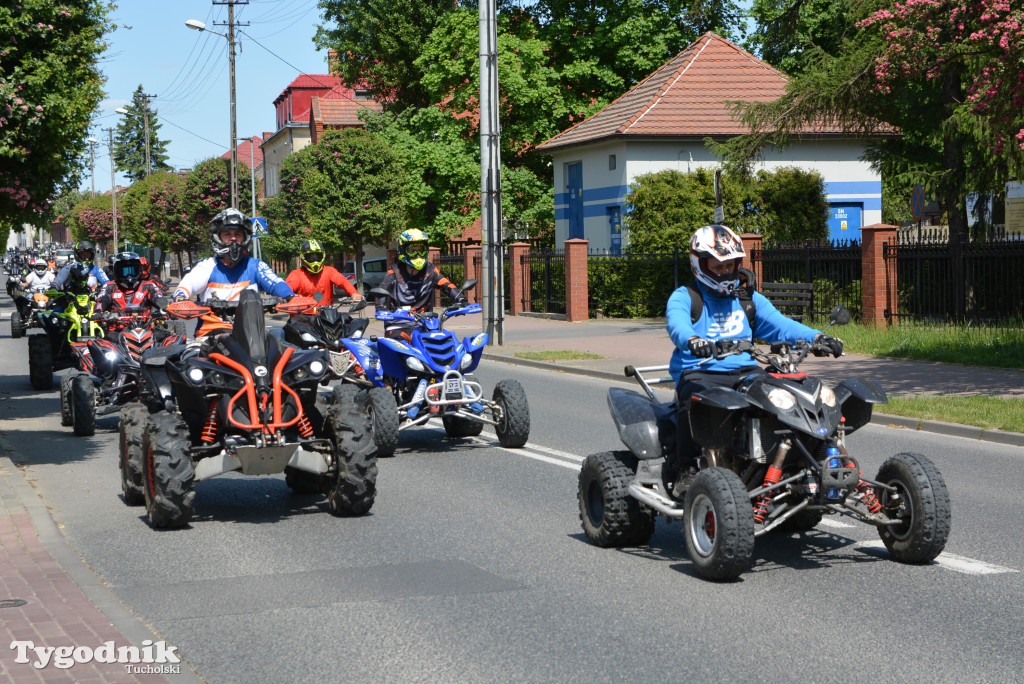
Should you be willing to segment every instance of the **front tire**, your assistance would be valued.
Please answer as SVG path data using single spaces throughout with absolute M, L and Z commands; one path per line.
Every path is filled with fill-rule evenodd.
M 73 422 L 71 400 L 71 380 L 79 373 L 76 371 L 72 371 L 62 376 L 60 383 L 60 403 L 61 425 L 65 427 L 73 426 Z
M 442 416 L 442 423 L 447 435 L 454 438 L 459 438 L 477 436 L 483 431 L 483 423 L 470 419 L 457 416 Z
M 349 405 L 355 403 L 361 388 L 355 384 L 339 381 L 334 386 L 332 391 L 331 400 L 331 405 Z
M 72 425 L 74 434 L 81 436 L 92 436 L 95 432 L 96 391 L 90 375 L 83 373 L 73 375 L 69 383 L 69 395 L 71 410 Z
M 950 530 L 951 507 L 947 488 L 939 471 L 929 459 L 919 453 L 897 453 L 885 462 L 878 472 L 877 481 L 895 487 L 895 493 L 884 490 L 877 492 L 884 513 L 889 519 L 902 519 L 904 524 L 878 528 L 880 537 L 894 559 L 899 562 L 911 564 L 923 564 L 934 560 L 944 549 Z
M 499 382 L 496 386 L 492 396 L 494 403 L 501 407 L 502 417 L 495 426 L 495 431 L 502 446 L 508 448 L 519 448 L 526 444 L 530 430 L 530 416 L 528 403 L 524 389 L 518 381 L 507 379 Z
M 326 436 L 332 441 L 334 464 L 328 496 L 328 502 L 331 513 L 337 516 L 354 516 L 366 514 L 372 507 L 376 493 L 376 480 L 378 472 L 375 447 L 367 413 L 355 404 L 333 405 L 329 410 L 326 422 Z
M 16 339 L 21 338 L 25 332 L 25 326 L 22 322 L 21 314 L 17 311 L 11 313 L 11 338 Z
M 185 526 L 192 519 L 195 494 L 194 487 L 194 469 L 189 454 L 190 444 L 188 427 L 179 414 L 162 412 L 148 416 L 143 436 L 144 480 L 145 501 L 150 523 L 154 528 L 177 528 Z
M 686 492 L 683 526 L 686 547 L 695 568 L 701 576 L 711 580 L 722 581 L 736 579 L 749 565 L 753 554 L 754 542 L 753 512 L 750 500 L 742 481 L 736 474 L 723 468 L 716 467 L 700 471 Z
M 645 544 L 653 534 L 655 524 L 654 515 L 628 493 L 628 486 L 634 479 L 638 464 L 637 458 L 627 451 L 614 451 L 590 455 L 583 462 L 578 481 L 578 498 L 580 517 L 585 534 L 590 542 L 603 548 L 612 547 L 635 546 Z
M 53 363 L 51 343 L 47 335 L 32 335 L 28 337 L 29 355 L 29 373 L 30 381 L 34 389 L 41 390 L 48 390 L 53 388 Z
M 119 422 L 119 465 L 123 497 L 126 504 L 130 506 L 137 506 L 145 504 L 145 497 L 143 485 L 143 463 L 142 450 L 143 432 L 147 411 L 141 403 L 130 403 L 121 408 Z
M 389 457 L 393 455 L 397 447 L 399 436 L 398 408 L 393 394 L 384 387 L 375 387 L 370 389 L 366 396 L 366 410 L 369 418 L 378 457 Z

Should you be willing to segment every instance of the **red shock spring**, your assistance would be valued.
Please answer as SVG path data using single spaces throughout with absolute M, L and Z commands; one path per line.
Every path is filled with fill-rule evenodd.
M 216 438 L 218 430 L 217 421 L 217 399 L 211 399 L 209 403 L 208 416 L 201 435 L 201 441 L 208 444 L 213 443 Z
M 773 493 L 769 492 L 759 496 L 754 505 L 754 519 L 756 523 L 763 523 L 768 514 L 771 503 L 773 499 Z M 780 481 L 782 474 L 782 470 L 774 465 L 768 467 L 762 487 L 768 487 L 776 484 Z
M 859 479 L 856 489 L 861 493 L 861 501 L 867 508 L 870 513 L 876 513 L 883 507 L 874 493 L 873 488 L 866 482 L 862 479 Z M 851 468 L 855 465 L 851 463 L 845 467 Z M 863 473 L 859 469 L 858 476 L 862 477 Z
M 301 435 L 307 438 L 313 435 L 314 431 L 310 421 L 307 415 L 304 412 L 299 419 L 298 424 Z

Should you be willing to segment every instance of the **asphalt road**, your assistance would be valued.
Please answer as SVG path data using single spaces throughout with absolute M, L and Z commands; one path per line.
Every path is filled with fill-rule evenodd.
M 530 397 L 532 432 L 526 449 L 504 450 L 487 430 L 479 439 L 448 440 L 440 427 L 403 431 L 396 457 L 380 461 L 377 502 L 368 517 L 334 519 L 321 498 L 293 496 L 280 477 L 222 477 L 198 485 L 197 517 L 186 530 L 156 531 L 147 526 L 143 511 L 121 501 L 116 459 L 116 415 L 100 419 L 96 436 L 82 439 L 59 425 L 57 392 L 33 392 L 27 378 L 27 344 L 9 338 L 6 315 L 0 325 L 0 432 L 27 479 L 43 497 L 74 550 L 126 605 L 211 683 L 342 681 L 367 682 L 618 682 L 623 681 L 1024 682 L 1024 549 L 1019 514 L 1024 458 L 1021 448 L 869 425 L 849 438 L 849 448 L 870 475 L 894 452 L 917 451 L 934 460 L 946 479 L 953 503 L 953 527 L 946 553 L 929 566 L 908 566 L 889 561 L 873 529 L 829 518 L 811 534 L 759 538 L 753 567 L 735 583 L 713 584 L 696 576 L 682 543 L 680 528 L 660 521 L 649 546 L 626 550 L 603 550 L 588 544 L 579 527 L 575 476 L 584 455 L 618 447 L 601 380 L 493 363 L 478 373 L 486 392 L 503 377 L 519 378 Z

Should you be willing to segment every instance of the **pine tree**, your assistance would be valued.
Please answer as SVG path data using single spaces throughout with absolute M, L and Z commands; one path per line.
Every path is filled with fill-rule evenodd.
M 146 114 L 148 110 L 148 121 L 150 164 L 149 172 L 173 171 L 173 167 L 167 164 L 166 142 L 160 140 L 159 133 L 160 125 L 141 84 L 134 93 L 132 102 L 126 108 L 127 114 L 123 115 L 118 125 L 115 138 L 114 157 L 116 168 L 122 171 L 133 182 L 147 177 L 146 154 Z

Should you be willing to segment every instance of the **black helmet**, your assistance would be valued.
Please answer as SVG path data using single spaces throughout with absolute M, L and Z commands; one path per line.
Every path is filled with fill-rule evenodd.
M 74 294 L 85 294 L 89 292 L 89 280 L 91 268 L 88 264 L 77 262 L 71 265 L 69 276 L 70 276 L 66 284 L 66 290 Z
M 227 208 L 215 215 L 210 224 L 210 238 L 213 251 L 217 257 L 226 257 L 233 262 L 239 261 L 244 254 L 248 253 L 252 242 L 252 227 L 250 219 L 237 209 Z M 227 244 L 220 239 L 220 232 L 229 228 L 241 229 L 244 233 L 243 242 Z
M 87 240 L 84 240 L 77 243 L 74 251 L 76 260 L 82 263 L 87 263 L 91 268 L 95 255 L 95 249 L 94 244 Z
M 112 260 L 112 266 L 113 278 L 118 285 L 125 289 L 132 289 L 138 285 L 141 281 L 142 275 L 142 268 L 141 259 L 137 253 L 125 251 L 115 255 Z

